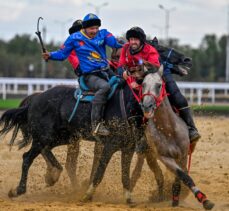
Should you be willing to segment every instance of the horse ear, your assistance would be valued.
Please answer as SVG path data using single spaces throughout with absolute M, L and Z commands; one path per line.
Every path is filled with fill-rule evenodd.
M 163 65 L 160 65 L 160 67 L 158 71 L 159 74 L 162 78 L 164 68 Z
M 157 37 L 154 37 L 152 41 L 154 45 L 155 46 L 159 45 L 159 41 L 158 41 Z

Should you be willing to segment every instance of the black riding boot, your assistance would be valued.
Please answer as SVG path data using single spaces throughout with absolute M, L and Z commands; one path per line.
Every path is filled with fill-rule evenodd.
M 182 118 L 187 125 L 189 130 L 189 133 L 190 143 L 197 141 L 201 137 L 196 127 L 192 117 L 191 111 L 189 107 L 179 110 L 180 117 Z
M 102 121 L 102 119 L 104 111 L 105 104 L 103 104 L 93 103 L 92 106 L 91 117 L 92 133 L 93 136 L 99 135 L 104 136 L 108 136 L 110 133 L 108 129 L 107 129 Z

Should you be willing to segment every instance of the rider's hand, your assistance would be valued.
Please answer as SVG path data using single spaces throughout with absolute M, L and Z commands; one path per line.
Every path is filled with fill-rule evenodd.
M 144 60 L 143 59 L 143 64 L 148 68 L 156 66 L 155 65 L 148 61 Z
M 134 81 L 134 82 L 131 83 L 131 87 L 134 89 L 138 89 L 139 85 L 138 83 Z
M 127 71 L 124 71 L 123 73 L 123 77 L 126 81 L 128 77 Z
M 44 60 L 48 60 L 50 56 L 50 54 L 47 50 L 45 53 L 42 53 L 42 56 Z

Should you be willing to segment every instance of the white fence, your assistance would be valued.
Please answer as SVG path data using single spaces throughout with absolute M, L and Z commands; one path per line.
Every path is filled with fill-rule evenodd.
M 44 91 L 54 86 L 62 84 L 67 85 L 78 86 L 78 83 L 76 79 L 51 79 L 29 78 L 0 78 L 0 94 L 2 97 L 2 99 L 6 99 L 8 95 L 12 96 L 13 95 L 29 95 L 35 92 Z M 191 104 L 196 103 L 200 106 L 203 102 L 212 103 L 229 103 L 229 83 L 218 83 L 196 82 L 177 82 L 178 85 L 182 92 L 187 98 Z

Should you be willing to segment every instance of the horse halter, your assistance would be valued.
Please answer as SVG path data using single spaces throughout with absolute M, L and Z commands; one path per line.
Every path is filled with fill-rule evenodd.
M 155 107 L 154 105 L 153 110 L 157 109 L 161 104 L 165 98 L 167 95 L 168 97 L 168 95 L 165 88 L 165 83 L 166 82 L 162 81 L 162 85 L 161 86 L 159 95 L 157 96 L 154 94 L 150 92 L 148 92 L 144 94 L 142 94 L 142 88 L 141 90 L 140 99 L 140 103 L 142 107 L 142 103 L 145 96 L 151 96 L 155 101 Z

